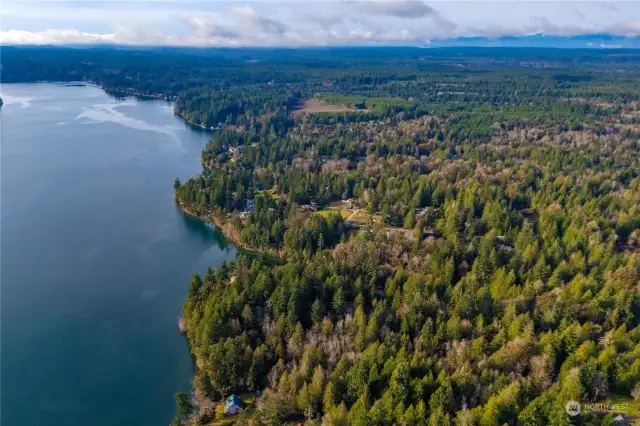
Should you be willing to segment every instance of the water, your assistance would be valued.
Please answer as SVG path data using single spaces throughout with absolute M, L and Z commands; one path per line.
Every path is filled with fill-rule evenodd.
M 186 341 L 177 328 L 177 319 L 192 273 L 234 258 L 236 252 L 215 229 L 182 215 L 173 201 L 173 180 L 177 176 L 184 180 L 200 170 L 200 151 L 209 136 L 191 129 L 172 114 L 171 105 L 164 102 L 112 98 L 97 87 L 69 87 L 53 84 L 2 85 L 1 134 L 1 293 L 0 300 L 1 348 L 1 425 L 6 426 L 166 425 L 175 413 L 173 398 L 175 391 L 189 391 L 193 367 Z

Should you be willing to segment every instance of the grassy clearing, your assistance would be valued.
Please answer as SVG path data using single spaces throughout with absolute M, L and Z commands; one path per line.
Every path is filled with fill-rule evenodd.
M 373 215 L 365 210 L 362 209 L 357 211 L 351 216 L 350 221 L 358 223 L 369 224 L 372 217 L 374 222 L 375 223 L 381 223 L 382 219 L 380 215 Z
M 255 394 L 250 392 L 248 393 L 243 393 L 239 395 L 239 396 L 243 403 L 245 407 L 253 405 L 256 401 L 257 398 Z
M 258 194 L 263 194 L 268 195 L 273 199 L 279 199 L 280 197 L 281 196 L 273 191 L 275 190 L 269 189 L 264 189 L 266 190 L 260 190 L 255 192 Z
M 626 404 L 630 406 L 629 410 L 624 414 L 634 416 L 640 416 L 640 400 L 635 401 L 631 398 L 627 396 L 621 395 L 611 395 L 609 399 L 603 402 L 608 402 L 614 404 Z
M 252 407 L 248 409 L 235 416 L 223 417 L 222 415 L 214 421 L 207 423 L 207 426 L 229 426 L 237 424 L 248 424 L 249 420 L 254 419 L 254 408 Z
M 371 97 L 356 95 L 345 95 L 328 93 L 319 95 L 317 99 L 324 103 L 328 104 L 341 105 L 358 110 L 363 110 L 384 111 L 387 107 L 394 106 L 399 106 L 408 108 L 414 106 L 416 102 L 406 100 L 401 98 Z
M 344 210 L 331 207 L 326 207 L 314 213 L 321 215 L 325 217 L 328 217 L 329 215 L 337 213 L 341 215 L 343 219 L 345 219 L 350 216 L 352 212 L 348 210 Z
M 339 105 L 332 104 L 320 99 L 312 98 L 314 99 L 307 99 L 301 102 L 295 106 L 295 110 L 293 112 L 294 117 L 307 113 L 309 114 L 314 113 L 334 113 L 347 112 L 354 111 L 354 108 L 339 104 Z

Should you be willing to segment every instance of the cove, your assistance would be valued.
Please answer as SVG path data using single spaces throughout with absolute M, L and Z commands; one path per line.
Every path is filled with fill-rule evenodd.
M 175 413 L 173 398 L 175 391 L 189 391 L 194 366 L 184 337 L 179 333 L 176 322 L 193 272 L 203 273 L 208 266 L 215 267 L 235 258 L 237 252 L 216 229 L 183 214 L 173 200 L 173 178 L 187 179 L 200 171 L 200 153 L 210 134 L 195 130 L 173 114 L 171 103 L 112 97 L 96 86 L 44 84 L 4 84 L 0 90 L 5 105 L 0 109 L 1 129 L 1 228 L 0 310 L 1 332 L 1 423 L 8 426 L 167 425 Z

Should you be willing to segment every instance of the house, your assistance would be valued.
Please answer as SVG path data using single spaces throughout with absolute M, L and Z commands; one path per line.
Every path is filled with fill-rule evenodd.
M 235 415 L 239 413 L 242 408 L 242 401 L 237 395 L 233 394 L 228 397 L 225 405 L 224 414 L 227 415 Z

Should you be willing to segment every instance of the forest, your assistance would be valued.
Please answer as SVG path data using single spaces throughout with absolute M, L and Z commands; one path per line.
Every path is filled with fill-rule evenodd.
M 510 426 L 640 424 L 640 52 L 631 50 L 346 48 L 340 49 L 249 49 L 67 50 L 55 48 L 3 48 L 3 80 L 85 80 L 112 89 L 173 100 L 175 112 L 191 123 L 214 130 L 202 156 L 202 172 L 185 182 L 174 181 L 175 200 L 187 211 L 216 224 L 241 246 L 260 253 L 241 254 L 236 261 L 191 278 L 183 311 L 188 340 L 197 365 L 192 402 L 182 394 L 178 399 L 181 415 L 173 424 L 206 425 L 240 424 Z M 217 408 L 232 394 L 255 396 L 239 416 L 223 416 Z M 572 417 L 565 408 L 568 401 L 616 405 L 617 409 L 585 410 Z

